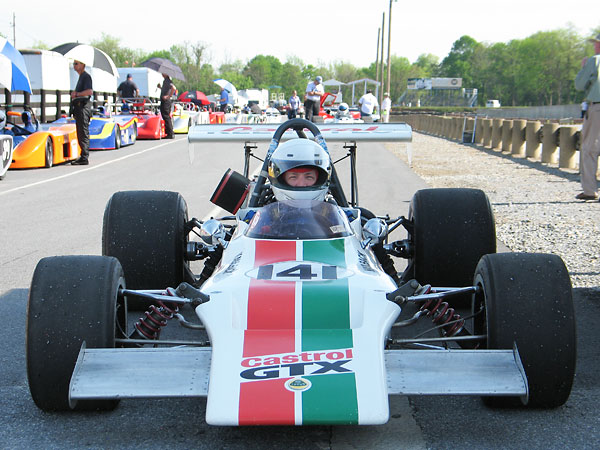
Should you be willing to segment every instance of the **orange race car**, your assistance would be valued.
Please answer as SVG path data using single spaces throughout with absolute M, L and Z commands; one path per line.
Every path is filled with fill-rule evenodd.
M 78 143 L 75 124 L 38 124 L 36 120 L 31 118 L 31 113 L 27 111 L 23 112 L 7 111 L 8 120 L 2 132 L 13 136 L 14 148 L 10 169 L 21 168 L 31 168 L 48 167 L 78 159 L 81 151 Z M 17 125 L 14 118 L 21 118 L 22 125 Z

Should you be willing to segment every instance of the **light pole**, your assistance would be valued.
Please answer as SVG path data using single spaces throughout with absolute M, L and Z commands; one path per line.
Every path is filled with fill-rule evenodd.
M 387 51 L 388 49 L 387 60 L 387 77 L 386 92 L 391 95 L 390 90 L 391 82 L 390 84 L 391 78 L 391 34 L 392 12 L 392 2 L 396 2 L 398 0 L 390 0 L 388 17 L 389 21 L 388 26 L 388 46 Z
M 382 15 L 382 24 L 381 31 L 382 29 L 381 42 L 381 60 L 379 66 L 381 70 L 381 75 L 378 70 L 376 76 L 376 81 L 379 81 L 382 89 L 384 84 L 384 66 L 383 61 L 384 55 L 384 48 L 385 26 L 385 11 Z M 381 102 L 382 94 L 382 90 L 379 89 L 379 85 L 376 88 L 376 97 L 380 103 Z

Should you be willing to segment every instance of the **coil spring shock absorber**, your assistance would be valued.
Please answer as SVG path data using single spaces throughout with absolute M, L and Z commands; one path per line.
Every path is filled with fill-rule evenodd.
M 130 337 L 132 339 L 139 339 L 158 340 L 162 328 L 167 325 L 167 321 L 173 318 L 179 309 L 176 304 L 166 303 L 162 301 L 157 301 L 158 306 L 152 304 L 144 314 L 134 325 L 134 330 Z M 171 288 L 167 288 L 166 295 L 175 296 L 175 291 Z
M 429 299 L 420 308 L 421 311 L 427 312 L 427 316 L 432 318 L 433 323 L 439 326 L 444 336 L 451 337 L 460 333 L 464 329 L 465 320 L 456 312 L 454 308 L 451 308 L 447 302 L 443 302 L 442 299 Z

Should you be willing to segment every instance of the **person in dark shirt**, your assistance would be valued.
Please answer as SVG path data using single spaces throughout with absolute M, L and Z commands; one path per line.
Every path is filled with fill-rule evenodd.
M 89 124 L 92 114 L 92 108 L 91 97 L 93 93 L 92 77 L 85 70 L 85 64 L 76 60 L 73 64 L 74 70 L 79 74 L 79 78 L 75 90 L 71 93 L 72 109 L 76 124 L 77 137 L 81 151 L 80 157 L 71 163 L 74 165 L 89 165 Z
M 161 114 L 165 122 L 165 131 L 167 139 L 173 139 L 174 137 L 172 119 L 170 115 L 171 111 L 171 98 L 175 91 L 176 90 L 170 78 L 167 74 L 162 74 L 164 79 L 161 89 L 161 99 L 160 108 Z
M 118 93 L 121 98 L 130 98 L 139 97 L 139 90 L 137 86 L 133 80 L 131 74 L 127 74 L 127 79 L 119 85 L 118 89 Z

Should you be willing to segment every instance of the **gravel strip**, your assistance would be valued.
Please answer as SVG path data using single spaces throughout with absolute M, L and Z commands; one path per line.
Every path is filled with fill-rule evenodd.
M 562 257 L 570 273 L 573 286 L 600 289 L 600 202 L 579 202 L 573 198 L 581 189 L 577 171 L 565 170 L 527 158 L 515 158 L 506 153 L 413 132 L 413 141 L 408 150 L 406 144 L 387 144 L 387 148 L 412 167 L 414 171 L 432 187 L 458 187 L 482 189 L 488 195 L 495 214 L 497 238 L 513 251 L 520 252 L 554 253 Z

